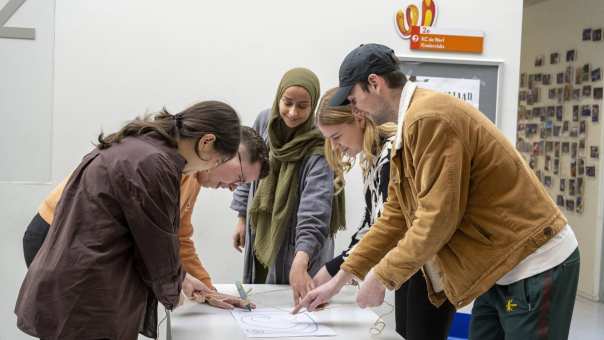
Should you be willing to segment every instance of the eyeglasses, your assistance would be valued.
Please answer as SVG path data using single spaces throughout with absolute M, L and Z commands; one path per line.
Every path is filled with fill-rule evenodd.
M 240 178 L 239 180 L 240 184 L 246 183 L 244 173 L 243 174 L 243 169 L 241 157 L 240 152 L 237 152 L 237 154 L 240 166 Z

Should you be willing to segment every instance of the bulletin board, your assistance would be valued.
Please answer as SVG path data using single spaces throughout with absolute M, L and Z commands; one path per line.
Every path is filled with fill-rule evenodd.
M 408 78 L 412 80 L 432 77 L 449 79 L 455 88 L 456 80 L 473 80 L 479 83 L 478 109 L 482 112 L 495 124 L 500 127 L 500 116 L 498 111 L 499 105 L 499 92 L 501 87 L 503 66 L 503 62 L 496 60 L 488 60 L 453 58 L 415 57 L 414 56 L 399 56 L 400 69 Z M 417 85 L 421 87 L 421 80 Z

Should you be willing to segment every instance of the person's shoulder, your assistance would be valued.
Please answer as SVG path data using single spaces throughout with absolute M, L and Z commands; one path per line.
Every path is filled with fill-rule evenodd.
M 120 143 L 115 143 L 110 147 L 101 151 L 108 166 L 115 167 L 128 172 L 145 172 L 154 173 L 158 171 L 162 171 L 179 172 L 184 166 L 184 159 L 178 155 L 176 148 L 170 146 L 163 140 L 150 136 L 133 136 L 124 138 Z
M 418 88 L 405 115 L 405 124 L 407 127 L 417 121 L 422 119 L 429 118 L 450 122 L 455 121 L 465 116 L 459 113 L 469 113 L 477 110 L 469 104 L 451 95 L 427 89 Z
M 258 114 L 256 118 L 253 126 L 255 130 L 261 133 L 266 130 L 270 116 L 272 110 L 267 108 L 263 110 Z

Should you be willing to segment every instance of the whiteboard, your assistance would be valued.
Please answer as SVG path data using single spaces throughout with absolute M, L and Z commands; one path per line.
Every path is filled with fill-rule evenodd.
M 451 58 L 416 57 L 410 56 L 399 56 L 400 70 L 411 79 L 415 77 L 429 77 L 459 79 L 474 80 L 479 80 L 480 82 L 478 109 L 482 112 L 495 124 L 500 127 L 500 116 L 498 112 L 499 102 L 499 90 L 502 79 L 502 75 L 503 61 L 473 59 Z

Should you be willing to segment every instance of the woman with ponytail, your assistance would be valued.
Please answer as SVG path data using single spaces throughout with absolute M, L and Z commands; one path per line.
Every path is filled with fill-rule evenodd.
M 158 300 L 168 309 L 173 309 L 178 303 L 181 291 L 190 296 L 199 288 L 182 269 L 179 257 L 178 237 L 180 182 L 182 175 L 210 169 L 232 158 L 238 150 L 240 139 L 240 121 L 235 111 L 225 103 L 206 100 L 173 115 L 164 110 L 156 115 L 134 119 L 117 132 L 106 136 L 101 133 L 97 147 L 85 156 L 67 182 L 56 209 L 52 225 L 42 246 L 30 266 L 21 288 L 15 309 L 19 328 L 30 335 L 44 339 L 136 339 L 139 332 L 148 337 L 156 338 Z

